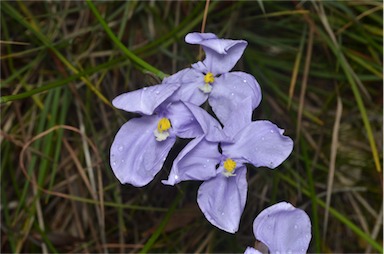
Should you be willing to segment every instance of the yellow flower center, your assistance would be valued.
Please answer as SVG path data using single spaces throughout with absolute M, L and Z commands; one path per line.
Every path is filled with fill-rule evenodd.
M 228 158 L 224 161 L 224 165 L 223 165 L 225 170 L 226 170 L 229 175 L 233 175 L 232 174 L 236 167 L 236 162 L 233 160 L 229 158 Z
M 213 73 L 209 72 L 204 76 L 204 82 L 207 84 L 213 83 L 215 79 Z
M 159 133 L 166 131 L 171 128 L 171 124 L 169 120 L 170 119 L 165 118 L 161 118 L 158 123 L 157 128 L 158 132 L 161 132 Z

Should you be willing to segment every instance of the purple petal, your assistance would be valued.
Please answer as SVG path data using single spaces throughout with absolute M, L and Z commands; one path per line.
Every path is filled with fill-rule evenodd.
M 175 137 L 171 136 L 162 142 L 156 141 L 153 131 L 157 128 L 157 123 L 160 117 L 154 116 L 144 116 L 144 117 L 132 119 L 122 126 L 116 135 L 111 147 L 110 156 L 110 161 L 113 172 L 121 183 L 128 183 L 138 187 L 144 186 L 149 183 L 160 170 L 171 148 L 175 142 Z
M 129 112 L 133 112 L 142 114 L 147 115 L 152 115 L 155 109 L 178 89 L 180 85 L 179 83 L 163 83 L 163 84 L 147 87 L 137 90 L 119 95 L 111 102 L 115 107 Z
M 254 221 L 253 228 L 256 239 L 261 241 L 268 246 L 270 253 L 306 253 L 311 239 L 311 223 L 309 217 L 303 210 L 295 208 L 290 204 L 286 202 L 281 202 L 264 210 L 258 215 Z
M 169 175 L 168 180 L 162 182 L 168 185 L 174 185 L 182 181 L 191 180 L 208 180 L 216 175 L 216 165 L 220 163 L 221 155 L 218 150 L 218 143 L 209 142 L 205 140 L 203 136 L 193 139 L 183 150 L 182 150 L 174 161 L 171 171 Z
M 209 114 L 203 109 L 194 105 L 190 103 L 185 102 L 184 104 L 188 107 L 201 127 L 205 135 L 205 138 L 209 141 L 216 142 L 225 141 L 230 142 L 233 140 L 232 139 L 225 135 L 219 122 Z
M 235 143 L 231 144 L 222 144 L 223 154 L 235 158 L 243 159 L 253 164 L 257 167 L 264 166 L 268 167 L 272 169 L 281 164 L 290 154 L 293 148 L 293 142 L 289 137 L 282 135 L 283 130 L 278 128 L 276 125 L 268 121 L 255 121 L 240 131 L 235 137 Z
M 213 34 L 195 33 L 190 33 L 185 38 L 186 42 L 192 44 L 198 44 L 202 46 L 205 52 L 206 56 L 205 60 L 203 62 L 209 72 L 216 74 L 222 74 L 227 72 L 231 70 L 235 65 L 240 58 L 244 51 L 247 45 L 247 42 L 243 40 L 219 39 Z
M 204 74 L 192 68 L 188 68 L 180 71 L 176 73 L 179 77 L 178 82 L 180 82 L 180 87 L 169 99 L 172 101 L 178 101 L 178 100 L 191 103 L 199 106 L 203 104 L 206 100 L 209 95 L 204 93 L 198 88 L 204 85 Z
M 244 253 L 245 254 L 262 254 L 261 252 L 252 247 L 247 247 L 247 248 Z
M 199 189 L 197 200 L 200 208 L 209 222 L 219 228 L 230 233 L 235 233 L 238 229 L 240 220 L 246 201 L 247 190 L 246 171 L 246 167 L 242 166 L 236 169 L 236 175 L 234 176 L 227 177 L 222 174 L 223 168 L 221 165 L 218 170 L 217 176 L 207 181 L 203 182 Z
M 225 125 L 225 122 L 230 118 L 232 114 L 238 114 L 239 107 L 239 103 L 248 97 L 251 97 L 251 108 L 243 109 L 241 110 L 250 110 L 250 115 L 255 107 L 260 104 L 261 96 L 261 91 L 259 86 L 255 79 L 251 75 L 244 73 L 236 72 L 235 74 L 229 73 L 222 75 L 215 79 L 215 83 L 213 84 L 213 88 L 208 100 L 214 112 L 221 122 Z
M 185 103 L 178 101 L 180 102 L 175 102 L 169 105 L 167 110 L 166 117 L 170 119 L 173 130 L 176 136 L 183 138 L 194 138 L 203 135 L 204 131 L 195 117 L 194 113 L 190 109 Z M 192 104 L 194 107 L 198 107 Z M 207 114 L 209 113 L 204 112 Z
M 224 128 L 223 129 L 224 133 L 230 137 L 235 137 L 236 134 L 241 130 L 247 126 L 252 122 L 252 116 L 251 101 L 252 101 L 251 97 L 247 97 L 247 98 L 237 104 L 237 108 L 235 109 L 234 110 L 235 114 L 230 114 L 229 118 L 228 119 L 224 124 Z

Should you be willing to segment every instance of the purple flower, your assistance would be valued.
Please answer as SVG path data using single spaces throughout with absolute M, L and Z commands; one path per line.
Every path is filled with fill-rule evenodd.
M 140 113 L 143 117 L 135 118 L 130 120 L 122 126 L 116 135 L 111 147 L 110 156 L 111 167 L 114 173 L 121 183 L 128 183 L 138 187 L 148 184 L 160 170 L 170 150 L 176 141 L 176 137 L 187 138 L 193 138 L 198 136 L 205 135 L 206 140 L 216 141 L 222 139 L 226 139 L 218 122 L 205 111 L 197 106 L 187 102 L 170 102 L 166 100 L 178 87 L 178 83 L 165 83 L 163 84 L 146 88 L 123 94 L 115 98 L 112 103 L 116 107 L 126 111 Z
M 291 152 L 293 147 L 293 143 L 291 139 L 283 135 L 283 130 L 272 123 L 268 121 L 259 121 L 251 122 L 251 111 L 247 110 L 251 107 L 251 100 L 249 97 L 241 103 L 239 103 L 239 107 L 227 122 L 223 130 L 228 137 L 232 138 L 233 142 L 221 142 L 221 151 L 219 151 L 218 142 L 208 140 L 203 137 L 197 138 L 189 143 L 180 153 L 175 160 L 168 179 L 162 183 L 166 184 L 173 185 L 186 180 L 204 180 L 199 189 L 197 201 L 202 211 L 208 220 L 214 225 L 223 230 L 233 233 L 237 231 L 241 215 L 244 209 L 247 193 L 246 168 L 245 164 L 249 163 L 258 167 L 265 166 L 273 169 L 283 162 Z
M 235 65 L 241 56 L 248 42 L 242 40 L 238 40 L 220 39 L 215 35 L 211 33 L 189 33 L 185 39 L 188 43 L 201 45 L 205 51 L 206 57 L 204 61 L 193 64 L 192 68 L 184 69 L 177 73 L 181 83 L 180 87 L 172 97 L 176 100 L 187 101 L 197 105 L 203 104 L 207 100 L 218 118 L 224 125 L 239 102 L 250 96 L 252 104 L 251 111 L 257 107 L 261 100 L 261 92 L 260 87 L 256 80 L 252 75 L 242 72 L 229 72 Z
M 253 229 L 255 237 L 269 248 L 269 253 L 285 253 L 289 254 L 296 253 L 306 253 L 311 239 L 311 223 L 309 217 L 303 210 L 294 207 L 289 203 L 283 201 L 263 210 L 255 219 L 253 225 Z M 249 254 L 256 253 L 254 248 L 248 247 L 245 252 Z

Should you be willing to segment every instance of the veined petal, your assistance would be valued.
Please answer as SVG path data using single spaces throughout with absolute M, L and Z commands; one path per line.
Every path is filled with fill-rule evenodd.
M 255 237 L 266 245 L 267 245 L 271 253 L 306 253 L 311 239 L 311 223 L 309 217 L 303 210 L 295 208 L 290 204 L 286 202 L 281 202 L 263 210 L 254 221 L 253 228 Z
M 216 176 L 216 165 L 220 163 L 221 155 L 218 150 L 218 143 L 208 141 L 204 139 L 204 135 L 191 141 L 179 154 L 174 161 L 171 171 L 169 175 L 168 180 L 162 182 L 168 185 L 174 185 L 182 181 L 191 180 L 200 180 L 204 181 Z
M 203 109 L 194 105 L 190 103 L 185 102 L 184 104 L 187 106 L 192 113 L 194 117 L 201 127 L 205 135 L 205 137 L 208 141 L 217 142 L 223 141 L 230 142 L 233 140 L 229 137 L 225 135 L 219 122 L 209 114 Z
M 116 135 L 112 145 L 110 153 L 110 161 L 112 169 L 115 175 L 121 183 L 128 183 L 138 187 L 147 185 L 161 169 L 166 158 L 171 148 L 175 142 L 175 137 L 171 136 L 162 141 L 156 141 L 153 131 L 157 128 L 159 117 L 155 116 L 146 116 L 139 118 L 135 118 L 130 120 L 122 126 Z
M 230 71 L 235 65 L 240 58 L 244 51 L 247 45 L 247 42 L 243 40 L 219 39 L 213 34 L 197 33 L 191 33 L 186 36 L 185 41 L 191 44 L 197 44 L 202 46 L 205 52 L 206 56 L 205 60 L 203 62 L 209 71 L 215 74 L 222 74 Z
M 204 85 L 204 74 L 192 68 L 188 68 L 183 70 L 182 70 L 174 75 L 178 75 L 178 82 L 180 82 L 180 86 L 178 90 L 176 90 L 174 94 L 169 98 L 172 101 L 179 101 L 189 102 L 198 106 L 202 105 L 206 100 L 209 95 L 204 93 L 198 88 Z
M 240 75 L 238 71 L 236 74 L 229 73 L 221 75 L 221 76 L 215 79 L 215 83 L 211 92 L 208 100 L 214 112 L 221 122 L 225 125 L 226 121 L 230 118 L 231 114 L 237 114 L 239 109 L 239 103 L 248 97 L 252 98 L 251 99 L 251 108 L 243 109 L 241 110 L 249 110 L 251 115 L 254 108 L 260 103 L 261 97 L 261 91 L 256 81 L 251 75 L 244 73 Z
M 278 128 L 276 125 L 268 121 L 255 121 L 250 124 L 239 132 L 235 137 L 235 142 L 232 144 L 222 144 L 223 154 L 229 155 L 233 158 L 241 158 L 251 163 L 257 167 L 264 166 L 268 167 L 272 169 L 281 164 L 290 154 L 293 148 L 293 142 L 289 137 L 282 135 L 283 130 Z
M 115 107 L 129 112 L 133 112 L 142 114 L 147 115 L 152 115 L 155 109 L 163 102 L 169 97 L 180 87 L 180 83 L 164 83 L 158 85 L 147 87 L 137 90 L 122 94 L 116 97 L 112 102 Z
M 246 167 L 242 166 L 236 169 L 236 175 L 234 176 L 227 177 L 222 174 L 223 170 L 224 170 L 222 166 L 218 168 L 216 177 L 210 179 L 210 180 L 203 182 L 198 191 L 197 201 L 200 208 L 209 222 L 219 228 L 230 233 L 235 233 L 238 229 L 241 216 L 243 212 L 246 201 L 247 190 L 246 171 Z

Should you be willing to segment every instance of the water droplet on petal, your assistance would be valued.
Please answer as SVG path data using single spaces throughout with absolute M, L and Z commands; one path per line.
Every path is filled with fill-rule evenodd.
M 205 164 L 202 166 L 205 168 L 208 166 Z
M 307 233 L 305 237 L 307 238 L 310 238 L 310 235 L 308 234 Z
M 144 87 L 143 89 L 144 91 L 147 90 L 147 87 Z
M 271 133 L 274 133 L 274 130 L 270 130 Z
M 297 229 L 298 227 L 299 226 L 295 224 L 294 227 L 294 229 Z
M 116 161 L 113 161 L 112 165 L 115 166 L 116 166 L 117 162 L 116 164 Z
M 263 137 L 260 139 L 263 141 L 266 139 Z
M 209 161 L 211 160 L 207 159 L 207 163 L 211 162 Z
M 248 81 L 244 79 L 243 82 L 246 83 Z
M 125 160 L 123 159 L 122 158 L 121 163 L 125 163 Z
M 157 89 L 155 92 L 156 96 L 157 95 L 160 93 Z
M 234 93 L 231 93 L 231 96 L 234 96 Z
M 223 216 L 226 214 L 223 212 L 220 214 Z
M 118 149 L 120 152 L 123 151 L 124 148 L 121 144 L 118 148 Z
M 177 180 L 179 178 L 178 175 L 176 175 L 173 177 Z

